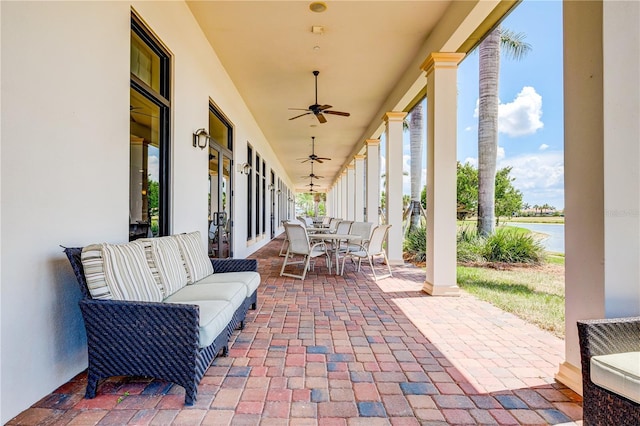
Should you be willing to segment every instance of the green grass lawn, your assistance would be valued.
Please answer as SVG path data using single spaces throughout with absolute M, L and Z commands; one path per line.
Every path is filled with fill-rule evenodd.
M 507 270 L 502 270 L 480 267 L 457 266 L 457 278 L 460 288 L 473 295 L 544 329 L 560 337 L 564 337 L 564 266 L 556 264 L 555 261 L 542 267 L 517 267 Z

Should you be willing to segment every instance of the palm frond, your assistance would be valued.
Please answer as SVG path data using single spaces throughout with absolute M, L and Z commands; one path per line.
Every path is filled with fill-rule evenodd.
M 519 60 L 532 50 L 532 46 L 528 43 L 524 41 L 527 35 L 521 32 L 516 33 L 508 29 L 502 29 L 501 34 L 501 49 L 506 55 L 512 59 Z

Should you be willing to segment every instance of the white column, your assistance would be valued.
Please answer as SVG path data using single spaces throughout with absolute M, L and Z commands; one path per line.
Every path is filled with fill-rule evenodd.
M 364 185 L 365 173 L 364 155 L 356 155 L 354 163 L 355 187 L 355 198 L 354 202 L 355 208 L 355 213 L 354 220 L 361 222 L 365 220 L 364 211 L 365 193 L 366 193 Z
M 339 216 L 345 220 L 348 220 L 348 205 L 347 198 L 348 194 L 347 189 L 347 173 L 345 169 L 341 175 L 340 181 L 341 183 L 341 216 Z
M 402 198 L 403 192 L 402 184 L 403 180 L 403 121 L 407 114 L 406 112 L 387 112 L 383 118 L 385 122 L 386 142 L 386 184 L 385 193 L 386 223 L 391 225 L 387 241 L 387 254 L 390 264 L 403 264 L 403 235 L 402 228 L 403 206 Z
M 434 296 L 459 296 L 456 275 L 456 254 L 457 170 L 456 156 L 457 98 L 457 65 L 465 55 L 460 53 L 431 53 L 422 66 L 427 78 L 427 210 L 427 270 L 423 291 Z
M 639 37 L 623 37 L 624 34 L 637 34 L 637 24 L 640 19 L 640 5 L 636 2 L 600 2 L 563 2 L 565 162 L 565 362 L 561 364 L 556 378 L 574 390 L 581 392 L 580 356 L 576 322 L 583 319 L 626 317 L 640 315 L 640 200 L 639 146 L 640 132 L 637 119 L 640 114 L 640 98 L 636 89 L 640 83 L 640 68 L 637 55 L 640 45 Z M 588 56 L 579 50 L 585 45 L 592 47 Z
M 376 225 L 380 222 L 379 216 L 380 198 L 380 139 L 368 139 L 365 141 L 366 149 L 366 200 L 365 204 L 366 208 L 366 220 Z
M 346 197 L 347 209 L 347 214 L 346 219 L 351 221 L 355 220 L 355 200 L 356 196 L 355 189 L 355 165 L 353 161 L 348 164 L 346 172 L 347 198 Z

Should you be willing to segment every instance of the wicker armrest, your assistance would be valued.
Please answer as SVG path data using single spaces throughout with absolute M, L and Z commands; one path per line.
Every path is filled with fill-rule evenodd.
M 118 356 L 121 362 L 131 359 L 144 359 L 151 362 L 167 353 L 179 352 L 192 353 L 198 350 L 199 336 L 198 326 L 199 322 L 199 307 L 195 305 L 162 303 L 82 299 L 80 305 L 86 327 L 90 360 L 92 356 L 109 357 Z
M 640 317 L 631 317 L 629 318 L 621 318 L 589 320 L 578 321 L 578 327 L 581 350 L 587 357 L 617 353 L 636 351 L 640 351 Z
M 212 265 L 213 265 L 214 273 L 234 272 L 251 271 L 257 271 L 257 259 L 211 259 Z
M 591 380 L 591 357 L 616 353 L 640 351 L 640 317 L 590 320 L 577 321 L 581 358 L 583 394 L 583 417 L 585 426 L 636 426 L 640 424 L 640 405 L 617 394 L 595 384 Z

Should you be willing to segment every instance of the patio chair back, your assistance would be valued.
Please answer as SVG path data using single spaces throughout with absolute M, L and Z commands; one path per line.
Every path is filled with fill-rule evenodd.
M 357 239 L 350 240 L 350 243 L 356 244 L 358 245 L 369 240 L 371 235 L 373 223 L 369 222 L 356 222 L 358 221 L 352 223 L 350 231 L 350 234 L 357 235 L 361 238 Z
M 313 268 L 311 261 L 313 257 L 326 256 L 326 265 L 331 270 L 331 261 L 329 255 L 323 242 L 319 242 L 311 244 L 306 229 L 302 224 L 294 223 L 285 223 L 284 226 L 288 242 L 288 246 L 279 276 L 287 276 L 297 278 L 304 280 L 310 267 Z M 285 273 L 285 269 L 287 265 L 294 265 L 296 264 L 302 265 L 303 269 L 302 274 Z M 296 255 L 304 257 L 299 261 L 291 260 Z
M 285 223 L 285 230 L 289 244 L 289 248 L 288 250 L 290 254 L 295 254 L 306 255 L 310 253 L 310 245 L 308 235 L 306 230 L 302 224 L 294 223 Z
M 362 244 L 356 249 L 347 251 L 344 255 L 342 265 L 342 274 L 344 274 L 345 260 L 346 262 L 347 257 L 353 260 L 358 259 L 357 271 L 359 271 L 363 259 L 367 259 L 375 281 L 382 278 L 391 277 L 392 273 L 386 253 L 383 248 L 383 244 L 387 237 L 389 229 L 392 225 L 379 225 L 374 227 L 369 241 Z M 387 269 L 387 274 L 381 276 L 377 275 L 374 266 L 374 256 L 383 256 Z
M 372 231 L 370 240 L 367 246 L 367 251 L 370 256 L 382 254 L 386 254 L 383 248 L 383 244 L 387 237 L 389 229 L 392 225 L 378 225 Z
M 342 219 L 336 218 L 331 218 L 330 222 L 329 223 L 329 232 L 334 232 L 338 224 Z
M 345 221 L 343 220 L 338 223 L 336 227 L 336 234 L 349 234 L 353 222 L 351 221 Z

